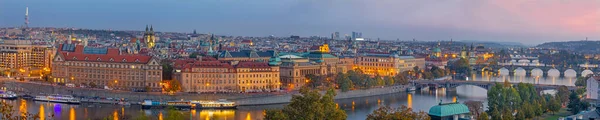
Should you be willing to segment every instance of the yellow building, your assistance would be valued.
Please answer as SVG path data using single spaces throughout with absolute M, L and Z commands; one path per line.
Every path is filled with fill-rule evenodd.
M 357 57 L 356 62 L 355 69 L 360 69 L 366 74 L 372 75 L 376 75 L 378 74 L 382 76 L 392 76 L 405 71 L 412 70 L 416 65 L 421 69 L 425 67 L 425 58 L 416 58 L 412 56 L 399 56 L 395 54 L 384 54 L 366 53 Z
M 280 90 L 279 71 L 279 66 L 275 65 L 270 65 L 266 62 L 243 62 L 232 61 L 228 62 L 222 61 L 194 61 L 185 63 L 176 62 L 176 70 L 174 74 L 176 80 L 179 80 L 182 85 L 182 92 L 197 92 L 201 93 L 208 92 L 261 92 L 276 91 Z
M 161 91 L 162 67 L 159 63 L 159 61 L 156 57 L 141 55 L 120 55 L 118 49 L 96 48 L 92 48 L 84 47 L 81 45 L 65 44 L 61 44 L 52 64 L 52 81 L 58 83 L 70 83 L 78 85 L 83 84 L 90 86 L 96 86 L 99 88 L 107 87 L 118 90 L 147 90 L 148 88 L 152 91 Z
M 4 70 L 8 71 L 13 76 L 30 76 L 29 74 L 33 71 L 48 70 L 51 66 L 52 59 L 55 53 L 55 49 L 46 45 L 38 45 L 29 40 L 5 40 L 0 46 L 0 70 Z

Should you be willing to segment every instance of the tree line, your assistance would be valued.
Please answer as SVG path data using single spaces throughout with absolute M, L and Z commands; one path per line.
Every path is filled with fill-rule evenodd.
M 492 87 L 488 92 L 488 112 L 475 117 L 487 120 L 488 114 L 493 120 L 500 119 L 506 120 L 523 119 L 532 119 L 546 113 L 554 114 L 560 110 L 564 106 L 568 106 L 568 109 L 574 114 L 586 109 L 589 107 L 589 103 L 580 101 L 580 97 L 574 92 L 570 92 L 566 86 L 562 86 L 557 89 L 557 93 L 555 95 L 545 94 L 541 94 L 532 84 L 526 83 L 520 83 L 515 86 L 507 82 L 503 84 L 499 83 Z
M 350 70 L 345 73 L 340 72 L 334 75 L 318 75 L 310 74 L 306 76 L 307 82 L 307 86 L 313 88 L 333 86 L 336 88 L 341 89 L 343 92 L 351 90 L 360 89 L 368 89 L 374 87 L 382 86 L 403 85 L 407 85 L 410 80 L 421 79 L 419 78 L 428 79 L 432 79 L 441 77 L 449 75 L 451 71 L 434 66 L 428 69 L 421 69 L 416 65 L 412 70 L 404 71 L 399 73 L 392 76 L 382 76 L 378 74 L 372 75 L 367 74 L 360 69 Z

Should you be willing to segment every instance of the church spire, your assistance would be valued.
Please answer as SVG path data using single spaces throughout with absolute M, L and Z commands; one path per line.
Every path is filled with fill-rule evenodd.
M 153 26 L 151 24 L 150 28 L 150 32 L 155 32 L 153 30 Z
M 148 25 L 146 25 L 146 27 L 145 31 L 148 32 L 149 30 Z

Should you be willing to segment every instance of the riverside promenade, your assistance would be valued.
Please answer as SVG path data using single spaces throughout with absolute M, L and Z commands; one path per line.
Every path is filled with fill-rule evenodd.
M 182 93 L 170 94 L 172 95 L 154 92 L 150 93 L 146 92 L 140 92 L 120 91 L 99 89 L 87 88 L 77 88 L 29 82 L 3 81 L 0 83 L 8 90 L 13 91 L 20 95 L 30 95 L 34 96 L 44 94 L 55 94 L 72 95 L 78 97 L 90 97 L 113 98 L 124 98 L 131 102 L 140 102 L 148 99 L 164 101 L 177 100 L 211 100 L 226 99 L 231 101 L 235 101 L 238 105 L 245 106 L 258 105 L 279 104 L 288 103 L 294 94 L 298 94 L 298 91 L 284 92 L 260 93 L 206 93 L 198 94 Z M 404 85 L 399 85 L 397 86 L 392 86 L 373 88 L 366 90 L 356 90 L 344 92 L 336 91 L 337 95 L 334 99 L 342 99 L 371 96 L 396 93 L 405 91 L 408 86 Z

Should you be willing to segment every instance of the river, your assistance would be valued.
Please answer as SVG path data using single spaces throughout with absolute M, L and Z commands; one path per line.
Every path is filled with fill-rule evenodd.
M 346 111 L 349 120 L 364 120 L 369 113 L 382 106 L 398 107 L 402 105 L 406 105 L 416 111 L 422 111 L 427 112 L 430 107 L 438 104 L 441 99 L 444 103 L 455 101 L 462 102 L 470 100 L 483 101 L 485 106 L 487 90 L 476 86 L 465 85 L 457 87 L 455 91 L 448 91 L 443 88 L 432 90 L 419 91 L 406 93 L 407 92 L 366 97 L 336 100 L 337 104 Z M 144 114 L 151 116 L 153 118 L 159 119 L 163 116 L 164 110 L 142 110 L 140 106 L 135 105 L 128 107 L 117 105 L 95 104 L 88 104 L 74 105 L 60 104 L 22 100 L 3 100 L 14 106 L 17 111 L 22 112 L 39 113 L 45 115 L 54 115 L 54 118 L 60 120 L 96 119 L 103 118 L 110 115 L 116 116 L 120 116 L 124 115 L 130 118 Z M 239 120 L 253 120 L 262 119 L 263 115 L 263 110 L 268 109 L 272 109 L 283 108 L 283 104 L 277 105 L 247 106 L 241 106 L 234 110 L 194 110 L 180 111 L 190 115 L 192 119 Z M 542 84 L 574 85 L 575 78 L 542 78 L 520 77 L 491 77 L 484 75 L 477 75 L 470 80 L 483 81 L 503 81 L 507 79 L 511 82 L 525 82 L 529 83 L 538 82 Z

